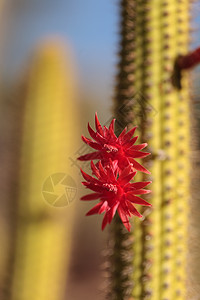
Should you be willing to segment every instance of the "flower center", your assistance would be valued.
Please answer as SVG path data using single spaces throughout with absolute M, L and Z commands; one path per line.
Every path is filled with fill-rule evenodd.
M 122 187 L 118 186 L 117 196 L 121 199 L 121 198 L 124 194 L 124 191 Z
M 107 188 L 105 189 L 111 192 L 115 192 L 113 193 L 117 194 L 118 189 L 116 185 L 111 184 L 107 183 L 103 184 L 103 187 Z
M 111 152 L 118 152 L 118 148 L 115 147 L 111 145 L 105 144 L 104 143 L 104 148 L 108 153 Z

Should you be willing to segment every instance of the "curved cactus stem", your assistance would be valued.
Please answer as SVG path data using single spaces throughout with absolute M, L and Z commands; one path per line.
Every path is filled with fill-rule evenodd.
M 69 205 L 71 200 L 65 186 L 76 180 L 76 174 L 72 168 L 68 167 L 67 162 L 68 157 L 76 148 L 75 134 L 78 124 L 76 117 L 74 77 L 70 60 L 66 59 L 63 49 L 55 42 L 48 42 L 40 47 L 30 68 L 25 84 L 23 120 L 19 184 L 17 215 L 16 242 L 13 276 L 11 299 L 16 300 L 30 299 L 50 300 L 61 299 L 65 292 L 67 270 L 69 262 L 70 244 L 70 236 L 73 211 L 73 205 Z

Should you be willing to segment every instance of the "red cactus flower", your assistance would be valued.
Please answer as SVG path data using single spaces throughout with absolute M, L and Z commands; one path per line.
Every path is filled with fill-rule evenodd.
M 138 204 L 146 206 L 152 206 L 143 199 L 135 195 L 147 194 L 151 191 L 142 189 L 151 182 L 136 182 L 130 183 L 130 180 L 137 174 L 133 170 L 132 164 L 129 164 L 119 175 L 118 169 L 118 165 L 117 161 L 110 161 L 104 168 L 100 160 L 98 167 L 94 165 L 93 161 L 91 161 L 91 168 L 97 179 L 87 174 L 81 170 L 83 176 L 86 181 L 87 182 L 83 182 L 83 185 L 95 192 L 84 196 L 80 199 L 88 201 L 98 199 L 101 201 L 93 207 L 86 215 L 100 214 L 105 212 L 102 224 L 102 231 L 107 224 L 111 222 L 116 212 L 117 211 L 125 227 L 130 231 L 129 217 L 131 217 L 131 214 L 139 217 L 143 217 L 137 210 L 133 204 Z
M 149 174 L 150 172 L 135 160 L 137 158 L 144 158 L 151 153 L 139 151 L 147 146 L 146 142 L 144 144 L 134 145 L 138 138 L 138 136 L 132 138 L 133 134 L 135 133 L 136 127 L 127 132 L 127 128 L 124 129 L 121 134 L 117 137 L 114 132 L 114 127 L 115 119 L 113 119 L 108 129 L 105 125 L 103 129 L 98 119 L 97 114 L 95 115 L 96 132 L 92 129 L 88 122 L 88 130 L 92 138 L 93 139 L 89 139 L 83 136 L 82 135 L 82 140 L 88 145 L 98 151 L 96 151 L 82 156 L 81 155 L 78 159 L 82 161 L 93 160 L 99 159 L 104 166 L 109 163 L 109 159 L 118 161 L 118 166 L 121 170 L 128 166 L 131 163 L 136 170 Z

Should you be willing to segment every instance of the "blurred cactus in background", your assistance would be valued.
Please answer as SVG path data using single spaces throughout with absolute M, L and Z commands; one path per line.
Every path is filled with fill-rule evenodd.
M 36 54 L 29 69 L 25 82 L 25 88 L 19 101 L 23 101 L 22 122 L 22 131 L 20 151 L 18 199 L 16 211 L 16 232 L 14 249 L 13 276 L 11 286 L 11 300 L 35 299 L 46 300 L 66 299 L 64 295 L 66 291 L 67 273 L 71 239 L 70 234 L 72 226 L 73 206 L 68 204 L 76 198 L 76 174 L 74 168 L 69 168 L 68 157 L 77 148 L 76 135 L 78 124 L 78 113 L 75 100 L 76 96 L 73 68 L 68 53 L 67 59 L 63 48 L 58 41 L 50 41 L 41 45 Z
M 111 243 L 112 247 L 110 251 L 110 285 L 108 295 L 108 299 L 120 300 L 125 299 L 144 300 L 181 300 L 186 299 L 186 265 L 187 243 L 189 184 L 189 139 L 190 135 L 189 120 L 189 105 L 188 74 L 184 70 L 181 79 L 181 90 L 172 85 L 172 76 L 175 62 L 178 56 L 186 54 L 188 50 L 189 32 L 189 15 L 190 5 L 189 1 L 157 1 L 153 0 L 147 1 L 121 0 L 121 35 L 120 56 L 115 99 L 115 112 L 119 128 L 126 126 L 131 127 L 137 125 L 140 132 L 141 142 L 147 142 L 152 155 L 144 161 L 145 165 L 151 172 L 151 176 L 145 175 L 145 180 L 152 180 L 152 194 L 146 198 L 152 204 L 152 208 L 148 208 L 141 211 L 144 217 L 142 221 L 134 217 L 131 235 L 125 231 L 119 218 L 115 218 L 115 223 L 112 230 L 113 239 Z

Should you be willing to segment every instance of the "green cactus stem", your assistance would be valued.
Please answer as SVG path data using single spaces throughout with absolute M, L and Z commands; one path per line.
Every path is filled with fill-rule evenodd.
M 188 75 L 184 73 L 181 79 L 181 89 L 176 89 L 173 85 L 171 79 L 175 62 L 178 56 L 188 53 L 189 29 L 189 14 L 190 4 L 188 0 L 180 1 L 169 0 L 165 1 L 152 0 L 148 1 L 121 0 L 121 34 L 120 57 L 115 99 L 115 114 L 119 124 L 131 126 L 138 125 L 139 134 L 142 142 L 148 142 L 149 151 L 153 154 L 144 163 L 151 172 L 151 176 L 145 175 L 143 179 L 147 180 L 151 179 L 153 183 L 151 187 L 152 193 L 148 199 L 154 207 L 143 210 L 143 220 L 133 218 L 132 233 L 132 246 L 129 252 L 132 256 L 132 273 L 127 278 L 127 284 L 120 285 L 120 274 L 124 274 L 124 266 L 119 259 L 113 269 L 118 271 L 110 277 L 113 281 L 111 299 L 119 300 L 123 299 L 146 300 L 170 300 L 177 299 L 182 300 L 186 299 L 186 265 L 189 187 L 189 103 Z M 117 221 L 114 226 L 114 232 L 115 246 L 112 257 L 117 257 L 121 250 L 121 245 L 127 241 L 127 234 L 120 234 L 121 229 Z M 130 292 L 130 278 L 133 287 Z M 120 245 L 116 239 L 120 235 Z M 115 281 L 118 285 L 118 289 L 116 289 Z M 118 294 L 119 289 L 123 291 Z
M 72 223 L 73 205 L 69 205 L 72 199 L 65 192 L 65 179 L 67 185 L 76 180 L 76 173 L 68 165 L 68 156 L 76 150 L 77 113 L 75 105 L 75 88 L 73 70 L 70 59 L 65 57 L 65 52 L 58 43 L 53 41 L 45 43 L 39 48 L 32 63 L 26 80 L 24 98 L 24 104 L 21 151 L 17 215 L 16 241 L 15 246 L 13 274 L 11 293 L 11 300 L 25 300 L 30 299 L 51 300 L 62 299 L 65 292 L 67 271 L 69 260 L 71 239 L 70 235 Z M 72 187 L 71 192 L 76 192 L 76 188 Z

